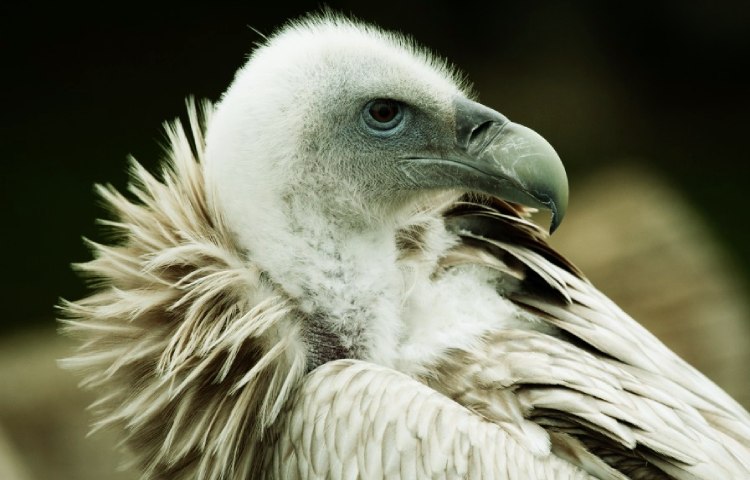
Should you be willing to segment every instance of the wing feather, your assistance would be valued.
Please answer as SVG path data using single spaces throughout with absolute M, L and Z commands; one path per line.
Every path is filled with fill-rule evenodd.
M 302 479 L 392 478 L 399 479 L 421 478 L 546 479 L 589 479 L 588 474 L 554 455 L 536 456 L 520 445 L 501 427 L 480 417 L 418 381 L 391 369 L 356 360 L 338 360 L 324 365 L 309 374 L 300 388 L 291 399 L 288 410 L 280 420 L 275 447 L 265 450 L 269 453 L 263 470 L 267 478 Z
M 479 198 L 480 204 L 464 201 L 446 214 L 446 224 L 462 238 L 461 264 L 472 263 L 493 268 L 501 278 L 502 294 L 512 300 L 520 309 L 555 327 L 552 331 L 510 330 L 489 333 L 481 347 L 472 351 L 455 350 L 443 361 L 435 378 L 424 380 L 432 387 L 501 426 L 523 446 L 523 424 L 530 421 L 544 427 L 550 437 L 553 452 L 599 478 L 617 478 L 618 472 L 631 478 L 746 478 L 750 469 L 750 415 L 727 394 L 665 347 L 662 343 L 594 288 L 577 270 L 546 244 L 545 233 L 524 218 L 523 212 L 500 201 Z M 511 276 L 497 264 L 508 265 L 510 257 L 518 261 Z M 522 418 L 507 413 L 515 409 L 522 412 Z M 472 251 L 482 250 L 471 262 Z

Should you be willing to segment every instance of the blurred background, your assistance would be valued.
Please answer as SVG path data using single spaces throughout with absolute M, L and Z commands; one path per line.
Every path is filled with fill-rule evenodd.
M 750 318 L 747 292 L 750 269 L 749 182 L 750 90 L 750 3 L 657 1 L 647 2 L 512 2 L 472 3 L 327 1 L 328 7 L 411 35 L 467 72 L 485 104 L 540 132 L 555 146 L 569 169 L 572 202 L 566 221 L 552 239 L 602 290 L 686 358 L 749 407 Z M 288 19 L 319 8 L 318 3 L 294 1 L 242 6 L 152 6 L 139 10 L 123 4 L 79 8 L 63 2 L 57 6 L 0 7 L 0 48 L 2 52 L 2 175 L 2 304 L 6 311 L 0 318 L 0 479 L 135 478 L 132 472 L 112 473 L 120 458 L 112 452 L 115 438 L 107 433 L 84 439 L 89 419 L 84 407 L 92 398 L 76 389 L 74 377 L 57 369 L 54 360 L 70 353 L 72 344 L 56 334 L 54 305 L 59 297 L 77 299 L 86 292 L 68 264 L 89 259 L 80 236 L 101 239 L 93 220 L 103 214 L 91 189 L 96 181 L 123 187 L 128 153 L 153 170 L 162 155 L 162 122 L 183 115 L 187 95 L 217 100 L 259 37 L 250 27 L 268 35 Z

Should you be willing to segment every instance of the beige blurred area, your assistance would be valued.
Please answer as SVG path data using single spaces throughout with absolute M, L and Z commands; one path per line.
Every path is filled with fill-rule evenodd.
M 571 203 L 564 222 L 550 242 L 582 269 L 594 285 L 664 342 L 674 351 L 722 387 L 744 406 L 750 408 L 750 384 L 747 379 L 750 360 L 750 312 L 744 280 L 701 217 L 667 181 L 650 171 L 635 166 L 635 161 L 600 172 L 571 193 Z
M 702 220 L 669 185 L 652 172 L 630 166 L 609 168 L 589 178 L 585 184 L 574 186 L 568 216 L 552 242 L 586 272 L 595 284 L 672 348 L 724 388 L 746 406 L 750 405 L 750 387 L 747 381 L 747 366 L 750 360 L 749 309 L 739 277 Z M 116 470 L 122 458 L 115 451 L 116 438 L 112 432 L 102 432 L 86 438 L 90 417 L 84 409 L 94 398 L 76 388 L 76 379 L 57 368 L 55 361 L 71 352 L 71 343 L 50 329 L 1 338 L 0 347 L 0 480 L 63 479 L 136 479 L 135 473 Z

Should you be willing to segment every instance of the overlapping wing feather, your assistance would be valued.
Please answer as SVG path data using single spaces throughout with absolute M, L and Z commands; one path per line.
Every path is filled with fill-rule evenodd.
M 323 365 L 309 375 L 290 403 L 290 410 L 280 426 L 278 442 L 263 470 L 269 478 L 284 479 L 378 479 L 382 478 L 403 479 L 439 478 L 450 479 L 587 479 L 588 475 L 554 455 L 538 456 L 532 454 L 501 427 L 484 419 L 421 383 L 396 371 L 361 361 L 341 360 Z

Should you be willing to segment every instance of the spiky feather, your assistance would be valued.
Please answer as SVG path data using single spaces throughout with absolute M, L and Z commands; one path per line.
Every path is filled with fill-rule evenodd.
M 83 341 L 76 355 L 61 362 L 64 367 L 83 374 L 82 386 L 96 389 L 101 398 L 90 408 L 96 418 L 94 430 L 113 427 L 125 432 L 123 443 L 147 478 L 170 478 L 178 474 L 203 478 L 246 478 L 261 445 L 290 391 L 305 371 L 305 346 L 298 340 L 299 316 L 277 289 L 263 278 L 262 272 L 246 261 L 206 191 L 202 168 L 203 126 L 213 107 L 205 102 L 200 109 L 190 101 L 188 111 L 194 147 L 178 121 L 166 129 L 171 149 L 160 181 L 133 160 L 131 167 L 130 199 L 109 186 L 98 186 L 98 191 L 114 219 L 101 222 L 116 232 L 120 240 L 115 247 L 90 242 L 95 259 L 77 266 L 82 273 L 96 282 L 97 292 L 79 302 L 63 302 L 65 331 Z

